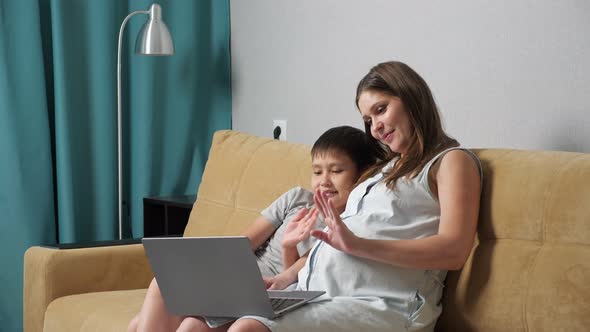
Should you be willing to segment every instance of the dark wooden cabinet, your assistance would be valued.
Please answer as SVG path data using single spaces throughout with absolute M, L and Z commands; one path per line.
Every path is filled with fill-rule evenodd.
M 144 225 L 144 237 L 163 236 L 181 236 L 183 233 L 189 218 L 190 213 L 196 196 L 191 195 L 185 196 L 157 197 L 147 197 L 143 199 Z

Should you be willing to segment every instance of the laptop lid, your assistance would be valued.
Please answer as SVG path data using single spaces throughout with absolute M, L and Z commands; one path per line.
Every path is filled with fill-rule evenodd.
M 167 308 L 173 314 L 188 316 L 240 317 L 244 315 L 255 315 L 267 317 L 275 317 L 254 254 L 251 249 L 249 240 L 245 237 L 175 237 L 173 238 L 147 238 L 141 239 Z

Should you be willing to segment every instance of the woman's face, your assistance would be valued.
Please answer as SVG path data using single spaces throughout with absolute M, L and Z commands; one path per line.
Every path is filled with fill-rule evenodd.
M 403 155 L 407 152 L 413 132 L 413 126 L 411 125 L 409 117 L 400 98 L 374 90 L 364 90 L 359 97 L 358 104 L 361 115 L 365 123 L 369 124 L 372 136 L 387 146 L 392 151 Z
M 311 187 L 314 192 L 319 189 L 322 194 L 329 199 L 331 199 L 334 206 L 340 214 L 344 211 L 348 197 L 360 175 L 355 164 L 346 154 L 338 152 L 325 152 L 313 156 L 312 161 L 312 170 Z

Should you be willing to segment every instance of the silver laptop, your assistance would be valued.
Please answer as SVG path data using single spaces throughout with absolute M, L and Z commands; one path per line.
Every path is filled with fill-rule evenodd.
M 254 254 L 251 249 L 248 238 L 241 236 L 236 237 L 184 237 L 162 238 L 143 238 L 142 242 L 168 311 L 174 314 L 184 316 L 239 317 L 246 315 L 252 315 L 273 318 L 299 307 L 326 292 L 320 291 L 267 291 Z

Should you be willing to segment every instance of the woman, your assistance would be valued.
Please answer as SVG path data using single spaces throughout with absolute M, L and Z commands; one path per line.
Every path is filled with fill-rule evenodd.
M 351 192 L 344 212 L 340 216 L 329 199 L 316 190 L 314 199 L 328 226 L 324 231 L 314 230 L 311 234 L 319 239 L 311 250 L 306 265 L 299 273 L 298 288 L 305 290 L 325 290 L 325 296 L 282 317 L 272 320 L 261 317 L 242 317 L 230 326 L 223 326 L 217 330 L 241 331 L 433 331 L 436 321 L 442 310 L 440 303 L 444 279 L 448 270 L 461 269 L 470 253 L 476 229 L 482 178 L 481 168 L 476 157 L 467 150 L 458 148 L 458 143 L 443 131 L 438 111 L 430 90 L 425 81 L 413 70 L 401 62 L 387 62 L 375 66 L 360 82 L 357 89 L 356 104 L 364 121 L 367 135 L 381 143 L 389 152 L 387 160 L 375 166 L 363 176 L 363 181 Z M 209 330 L 200 320 L 192 318 L 182 323 L 189 331 Z

